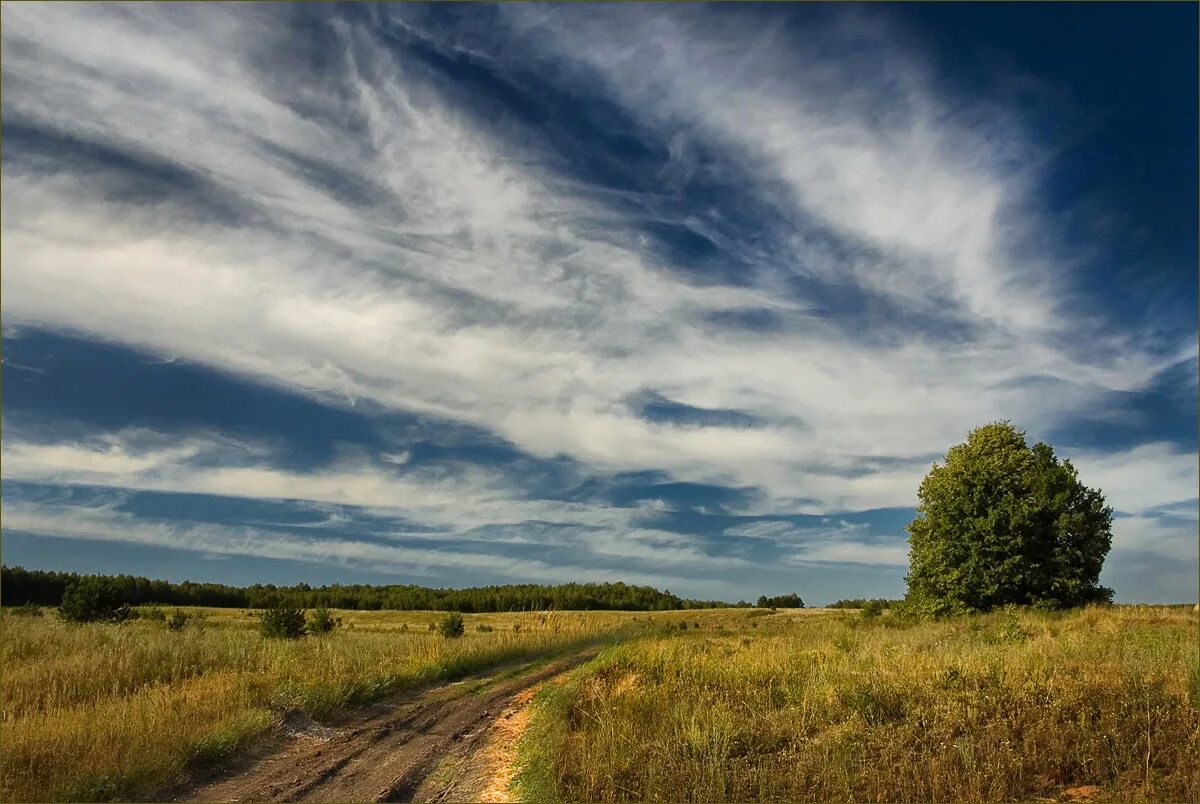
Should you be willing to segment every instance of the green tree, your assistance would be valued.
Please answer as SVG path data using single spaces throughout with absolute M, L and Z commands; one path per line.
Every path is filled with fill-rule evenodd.
M 261 615 L 260 632 L 265 637 L 295 639 L 302 637 L 305 633 L 306 627 L 304 610 L 284 603 L 279 603 L 266 609 Z
M 1103 561 L 1111 546 L 1112 509 L 1106 506 L 1101 491 L 1084 487 L 1069 460 L 1058 461 L 1051 447 L 1043 443 L 1027 446 L 1024 433 L 1008 422 L 995 422 L 971 431 L 966 442 L 950 448 L 941 467 L 935 463 L 919 488 L 917 516 L 909 526 L 910 564 L 906 604 L 915 610 L 938 614 L 985 610 L 1009 604 L 1062 608 L 1110 600 L 1112 591 L 1097 584 Z
M 88 576 L 69 584 L 64 591 L 58 615 L 67 622 L 121 622 L 137 616 L 124 600 L 119 586 L 115 579 L 97 576 Z
M 437 629 L 442 636 L 448 638 L 458 638 L 463 636 L 465 632 L 465 624 L 464 619 L 461 614 L 456 612 L 447 614 L 439 623 Z
M 321 635 L 330 633 L 342 624 L 342 618 L 334 616 L 330 610 L 324 606 L 319 606 L 312 612 L 308 625 L 308 631 L 315 635 Z

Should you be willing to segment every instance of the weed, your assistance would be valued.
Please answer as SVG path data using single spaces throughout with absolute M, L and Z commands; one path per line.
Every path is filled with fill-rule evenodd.
M 1000 630 L 999 640 L 1008 644 L 1021 642 L 1027 639 L 1027 635 L 1021 626 L 1020 617 L 1015 606 L 1010 605 L 1005 607 L 1004 620 Z

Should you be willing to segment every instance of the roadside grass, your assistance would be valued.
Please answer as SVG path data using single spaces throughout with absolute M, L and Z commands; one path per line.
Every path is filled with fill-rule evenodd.
M 525 801 L 779 801 L 978 801 L 1052 798 L 1075 786 L 1097 785 L 1110 800 L 1200 801 L 1200 653 L 1197 615 L 1180 608 L 1118 606 L 1059 613 L 1010 610 L 925 624 L 888 615 L 867 619 L 854 612 L 746 614 L 715 629 L 661 631 L 611 647 L 560 685 L 548 685 L 535 700 L 533 717 L 521 744 L 514 790 Z
M 504 663 L 545 657 L 639 625 L 626 612 L 467 615 L 469 633 L 461 639 L 447 640 L 427 628 L 441 615 L 434 612 L 338 612 L 346 625 L 332 634 L 295 640 L 263 639 L 257 631 L 258 618 L 243 610 L 184 608 L 192 618 L 182 630 L 171 633 L 161 621 L 137 620 L 119 625 L 71 625 L 50 617 L 0 617 L 0 666 L 4 667 L 0 723 L 4 738 L 0 756 L 0 801 L 117 800 L 139 797 L 182 779 L 186 771 L 224 761 L 276 725 L 283 711 L 300 710 L 317 719 L 330 719 L 349 708 L 427 683 L 454 680 Z M 488 624 L 493 631 L 476 631 L 477 624 Z

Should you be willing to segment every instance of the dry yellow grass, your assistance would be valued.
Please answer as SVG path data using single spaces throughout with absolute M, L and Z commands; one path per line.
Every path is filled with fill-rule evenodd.
M 1184 609 L 1115 607 L 1066 613 L 1008 612 L 929 623 L 906 623 L 890 616 L 868 621 L 852 613 L 731 613 L 723 628 L 665 632 L 609 649 L 562 687 L 549 686 L 540 696 L 523 747 L 517 790 L 525 800 L 750 801 L 754 800 L 971 801 L 1051 798 L 1088 785 L 1113 799 L 1191 801 L 1200 799 L 1197 760 L 1200 755 L 1200 663 L 1196 614 Z
M 346 626 L 332 635 L 295 641 L 262 639 L 254 616 L 239 610 L 189 609 L 197 617 L 180 632 L 169 632 L 161 622 L 141 620 L 119 625 L 69 625 L 51 617 L 0 617 L 0 664 L 3 668 L 3 702 L 0 712 L 4 748 L 0 749 L 0 797 L 3 801 L 112 799 L 141 794 L 173 780 L 190 764 L 218 761 L 272 726 L 281 711 L 297 708 L 319 718 L 407 687 L 458 676 L 507 661 L 541 656 L 616 630 L 632 620 L 624 613 L 468 615 L 466 636 L 450 641 L 427 630 L 440 615 L 430 612 L 338 612 Z M 477 625 L 490 625 L 494 631 L 479 633 Z

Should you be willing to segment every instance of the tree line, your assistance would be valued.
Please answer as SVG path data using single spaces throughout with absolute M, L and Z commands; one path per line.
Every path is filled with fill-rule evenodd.
M 655 611 L 730 607 L 727 602 L 685 599 L 663 590 L 620 583 L 573 583 L 557 585 L 516 584 L 457 589 L 429 588 L 412 585 L 333 585 L 313 587 L 305 583 L 289 586 L 260 584 L 244 587 L 186 581 L 177 583 L 128 575 L 95 576 L 3 566 L 0 570 L 0 604 L 13 607 L 28 603 L 46 606 L 60 606 L 66 590 L 86 577 L 104 577 L 125 605 L 165 605 L 260 609 L 281 606 L 304 608 L 324 607 L 357 610 L 435 610 L 471 613 L 543 610 L 612 610 Z
M 763 596 L 759 597 L 756 604 L 758 608 L 804 608 L 805 606 L 799 595 L 792 593 L 773 597 Z
M 826 608 L 835 609 L 865 609 L 869 608 L 886 609 L 896 607 L 903 601 L 896 599 L 874 598 L 853 598 L 849 599 L 842 599 L 827 605 Z

